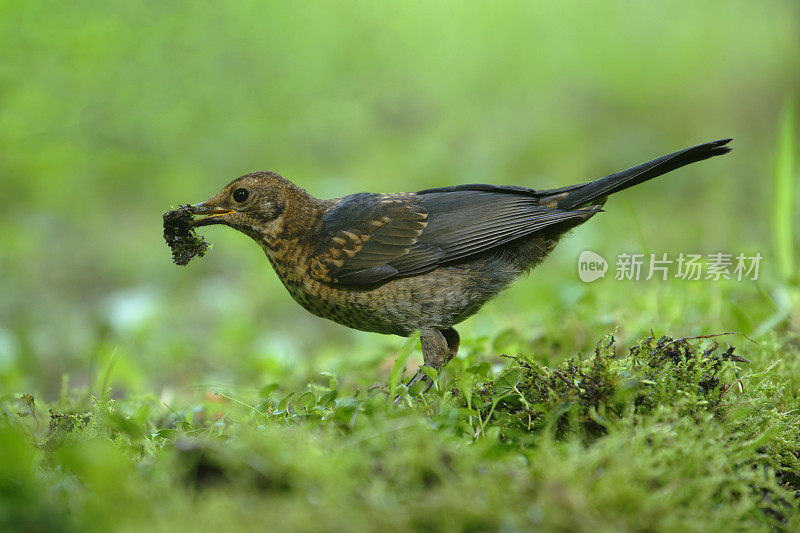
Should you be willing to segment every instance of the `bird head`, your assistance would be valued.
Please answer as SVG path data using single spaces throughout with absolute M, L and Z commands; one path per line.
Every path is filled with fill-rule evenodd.
M 192 215 L 202 216 L 193 220 L 191 226 L 196 227 L 218 224 L 229 226 L 250 236 L 260 243 L 267 244 L 277 236 L 282 226 L 282 220 L 287 200 L 287 192 L 291 189 L 301 190 L 275 172 L 255 172 L 234 179 L 218 193 L 208 200 L 191 206 Z

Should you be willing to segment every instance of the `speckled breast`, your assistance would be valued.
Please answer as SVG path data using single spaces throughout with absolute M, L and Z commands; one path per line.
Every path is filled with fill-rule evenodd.
M 267 254 L 271 264 L 279 278 L 295 301 L 314 315 L 331 320 L 348 327 L 364 331 L 407 336 L 417 328 L 410 329 L 399 324 L 397 315 L 388 311 L 382 304 L 388 303 L 386 291 L 380 287 L 369 289 L 337 288 L 298 274 L 295 269 L 288 268 Z
M 519 270 L 501 262 L 484 258 L 464 264 L 439 268 L 425 274 L 412 277 L 399 278 L 371 287 L 340 287 L 323 283 L 303 274 L 296 267 L 286 266 L 268 255 L 275 271 L 295 301 L 313 314 L 358 330 L 406 336 L 419 329 L 444 329 L 459 323 L 479 310 L 484 304 L 515 278 Z M 486 276 L 487 269 L 492 272 L 492 276 Z

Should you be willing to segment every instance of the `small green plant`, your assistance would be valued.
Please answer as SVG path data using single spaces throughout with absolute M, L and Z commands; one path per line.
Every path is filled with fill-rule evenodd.
M 797 120 L 796 107 L 793 100 L 787 99 L 781 114 L 778 144 L 774 176 L 774 192 L 772 216 L 775 250 L 781 276 L 788 283 L 794 284 L 798 283 L 797 258 L 798 240 L 795 232 L 798 224 L 797 215 L 797 200 L 799 180 L 797 151 L 800 140 L 797 134 L 796 124 Z

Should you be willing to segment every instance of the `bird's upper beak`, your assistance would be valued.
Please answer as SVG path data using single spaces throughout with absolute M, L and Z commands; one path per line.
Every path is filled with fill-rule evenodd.
M 207 215 L 200 218 L 196 219 L 191 222 L 192 227 L 196 227 L 214 224 L 224 223 L 227 219 L 226 215 L 230 215 L 236 212 L 232 209 L 216 206 L 209 202 L 202 202 L 191 206 L 191 211 L 193 215 Z

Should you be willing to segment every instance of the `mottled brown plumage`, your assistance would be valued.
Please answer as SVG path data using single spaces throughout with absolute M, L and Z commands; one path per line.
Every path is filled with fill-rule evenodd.
M 285 287 L 298 303 L 314 314 L 360 330 L 407 336 L 419 329 L 425 364 L 439 369 L 457 353 L 459 338 L 453 326 L 477 312 L 483 304 L 524 272 L 543 260 L 565 232 L 598 214 L 607 196 L 685 165 L 728 152 L 728 138 L 682 150 L 592 182 L 556 189 L 538 191 L 524 187 L 477 184 L 425 190 L 414 193 L 382 194 L 361 193 L 331 200 L 319 200 L 274 172 L 256 172 L 235 179 L 208 201 L 192 206 L 195 214 L 208 215 L 193 222 L 194 227 L 222 223 L 251 236 L 262 248 Z

